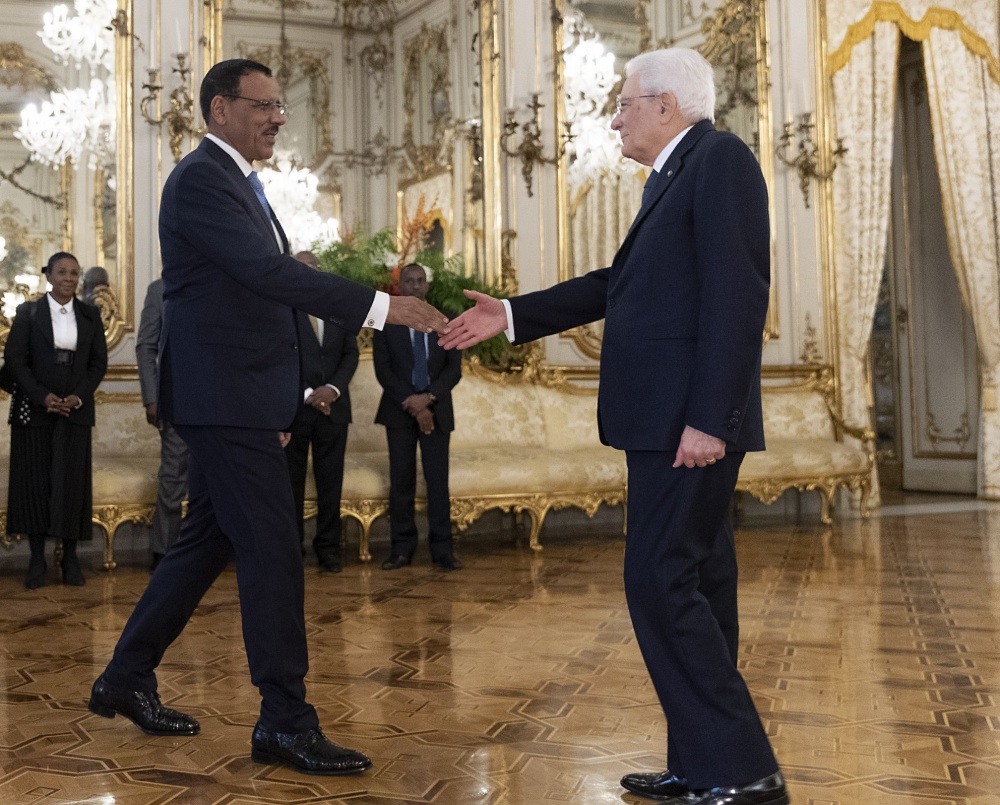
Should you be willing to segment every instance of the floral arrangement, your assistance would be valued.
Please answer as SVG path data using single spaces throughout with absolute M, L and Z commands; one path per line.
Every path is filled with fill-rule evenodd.
M 413 216 L 403 221 L 399 236 L 391 226 L 372 233 L 359 226 L 342 232 L 340 240 L 316 251 L 321 269 L 375 289 L 395 295 L 401 267 L 416 262 L 427 272 L 429 283 L 426 301 L 450 317 L 456 316 L 473 305 L 464 295 L 463 290 L 473 290 L 499 297 L 507 296 L 500 289 L 465 273 L 464 256 L 458 254 L 446 259 L 442 251 L 427 246 L 427 234 L 434 223 L 421 197 Z M 509 369 L 515 360 L 515 353 L 505 335 L 499 335 L 467 350 L 467 354 L 474 355 L 485 365 L 499 369 Z

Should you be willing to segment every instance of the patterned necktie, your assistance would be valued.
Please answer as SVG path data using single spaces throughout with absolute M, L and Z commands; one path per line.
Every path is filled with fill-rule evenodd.
M 646 207 L 650 202 L 655 184 L 659 174 L 657 170 L 652 170 L 644 186 L 642 197 L 641 206 Z
M 263 187 L 258 175 L 254 170 L 247 177 L 268 219 L 271 219 L 271 210 L 266 198 Z
M 414 364 L 413 373 L 413 386 L 415 391 L 420 392 L 425 392 L 429 385 L 429 375 L 427 361 L 427 353 L 425 339 L 425 334 L 417 331 L 413 331 L 412 339 L 413 357 Z

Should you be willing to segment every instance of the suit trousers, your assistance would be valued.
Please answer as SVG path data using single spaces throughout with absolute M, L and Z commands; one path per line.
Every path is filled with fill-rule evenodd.
M 408 427 L 386 427 L 390 467 L 390 495 L 389 508 L 391 535 L 391 556 L 413 557 L 418 543 L 418 534 L 415 519 L 416 465 L 416 450 L 419 442 L 422 466 L 427 489 L 428 543 L 432 560 L 452 555 L 452 544 L 449 484 L 449 455 L 450 433 L 437 429 L 426 435 L 420 432 L 415 421 Z
M 189 507 L 178 540 L 157 567 L 123 631 L 105 675 L 111 684 L 144 691 L 156 691 L 155 671 L 169 645 L 179 636 L 201 599 L 231 559 L 235 559 L 244 641 L 252 679 L 262 696 L 260 723 L 268 729 L 283 732 L 300 732 L 319 726 L 315 710 L 306 702 L 304 677 L 309 669 L 304 614 L 304 577 L 286 458 L 275 431 L 255 428 L 174 426 L 189 447 Z
M 667 720 L 668 732 L 667 763 L 671 772 L 686 778 L 691 789 L 745 784 L 777 772 L 777 763 L 746 685 L 736 666 L 738 640 L 737 563 L 729 507 L 744 453 L 734 453 L 705 468 L 672 467 L 675 452 L 627 451 L 628 477 L 628 527 L 624 567 L 625 593 L 637 640 Z
M 160 431 L 161 449 L 160 455 L 161 461 L 158 473 L 157 499 L 153 519 L 150 543 L 151 551 L 162 556 L 177 539 L 181 525 L 183 501 L 187 492 L 188 452 L 187 446 L 170 423 L 164 422 Z
M 288 462 L 296 511 L 300 545 L 304 539 L 304 505 L 308 455 L 311 444 L 317 496 L 318 511 L 315 536 L 312 543 L 316 555 L 338 554 L 341 546 L 342 524 L 340 511 L 346 446 L 349 426 L 345 423 L 331 421 L 329 417 L 308 406 L 299 412 L 290 430 L 291 438 L 285 449 Z

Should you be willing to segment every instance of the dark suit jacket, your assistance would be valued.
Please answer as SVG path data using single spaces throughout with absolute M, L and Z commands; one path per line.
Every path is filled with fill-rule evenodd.
M 401 407 L 405 398 L 415 393 L 412 383 L 413 358 L 409 327 L 401 325 L 387 325 L 383 331 L 374 333 L 373 360 L 376 376 L 383 390 L 374 422 L 390 427 L 405 427 L 414 423 L 414 418 Z M 428 335 L 428 368 L 430 380 L 429 390 L 437 399 L 433 406 L 436 422 L 442 432 L 450 432 L 455 429 L 451 391 L 461 379 L 461 350 L 445 350 L 438 346 L 436 333 Z
M 349 424 L 352 420 L 349 384 L 358 366 L 359 354 L 356 337 L 343 329 L 328 323 L 324 325 L 322 345 L 317 339 L 308 315 L 300 311 L 295 311 L 301 362 L 300 405 L 304 398 L 304 391 L 308 388 L 315 389 L 328 384 L 335 386 L 341 394 L 330 407 L 329 418 L 333 423 Z
M 77 349 L 68 384 L 63 387 L 64 368 L 55 366 L 52 322 L 47 298 L 42 298 L 19 305 L 5 346 L 5 361 L 16 381 L 19 393 L 25 393 L 32 404 L 28 426 L 48 425 L 50 419 L 44 408 L 45 396 L 51 392 L 63 398 L 73 393 L 83 401 L 82 407 L 69 413 L 69 421 L 80 425 L 93 426 L 95 422 L 94 394 L 107 369 L 107 347 L 99 309 L 76 299 L 72 301 L 78 330 Z M 35 314 L 31 314 L 31 305 L 35 305 Z
M 171 173 L 162 193 L 159 227 L 165 290 L 165 307 L 160 349 L 159 413 L 175 425 L 243 427 L 282 430 L 291 424 L 299 405 L 299 359 L 293 307 L 318 316 L 351 332 L 358 332 L 374 299 L 374 291 L 335 276 L 315 271 L 289 256 L 283 233 L 284 249 L 278 246 L 271 225 L 246 178 L 230 156 L 208 138 L 195 151 L 185 157 Z
M 610 266 L 538 292 L 511 299 L 516 341 L 528 341 L 605 317 L 600 373 L 599 420 L 604 441 L 614 447 L 627 450 L 676 450 L 686 424 L 726 441 L 729 450 L 738 452 L 764 450 L 760 389 L 760 363 L 770 275 L 770 235 L 766 186 L 758 164 L 749 148 L 734 135 L 716 131 L 708 120 L 702 120 L 681 140 L 659 173 L 649 202 L 642 208 Z

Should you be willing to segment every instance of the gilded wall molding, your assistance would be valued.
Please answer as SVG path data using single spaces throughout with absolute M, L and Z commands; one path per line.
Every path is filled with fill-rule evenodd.
M 938 7 L 929 7 L 921 19 L 915 20 L 903 9 L 900 3 L 889 0 L 877 0 L 863 18 L 849 26 L 843 41 L 827 59 L 827 71 L 831 76 L 850 63 L 854 47 L 870 38 L 877 24 L 883 22 L 893 22 L 909 39 L 922 42 L 929 38 L 934 28 L 957 32 L 966 48 L 986 62 L 989 73 L 994 82 L 1000 85 L 1000 62 L 986 40 L 969 26 L 960 12 Z

